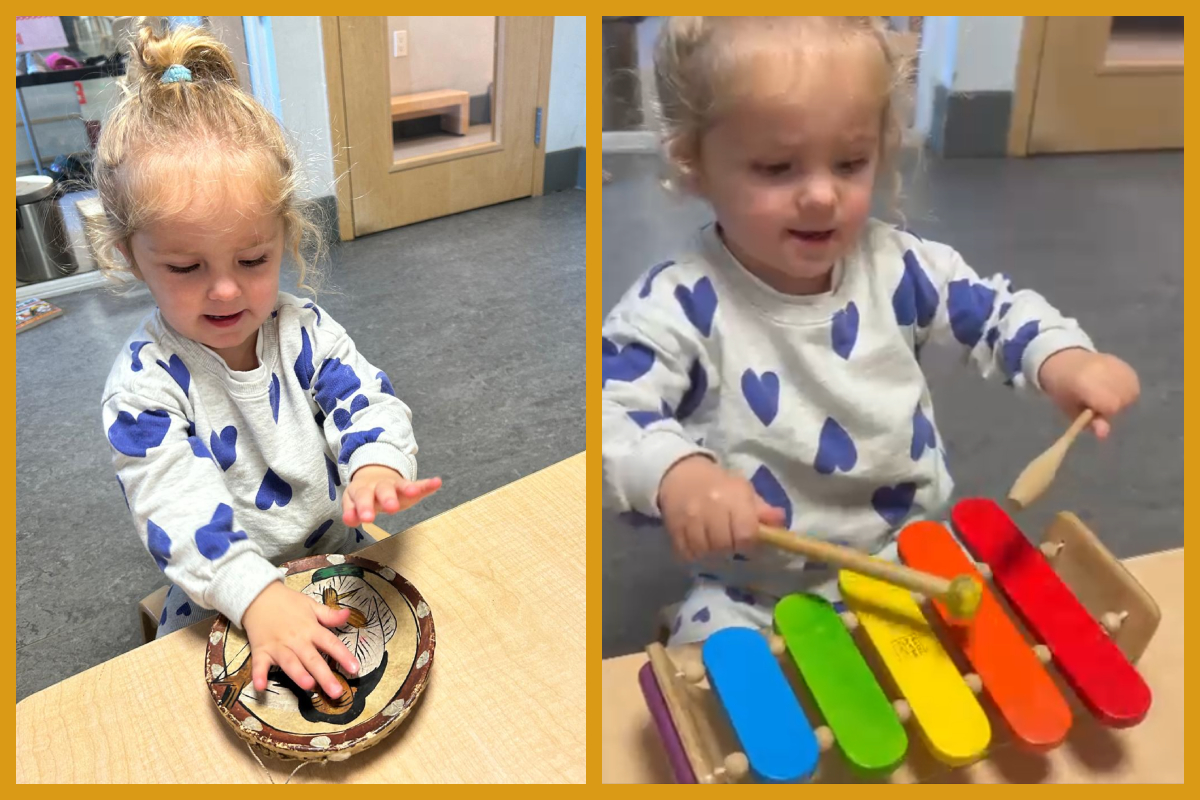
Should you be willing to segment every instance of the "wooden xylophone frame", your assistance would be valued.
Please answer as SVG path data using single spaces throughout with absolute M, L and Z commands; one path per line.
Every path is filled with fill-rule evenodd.
M 702 655 L 702 643 L 666 648 L 661 642 L 647 646 L 648 663 L 639 671 L 639 683 L 677 783 L 726 783 L 758 780 L 727 713 L 713 690 Z M 1131 665 L 1136 665 L 1156 631 L 1162 614 L 1150 595 L 1074 513 L 1060 511 L 1044 531 L 1035 558 L 1045 560 L 1091 618 L 1095 620 Z M 910 735 L 904 763 L 881 774 L 863 774 L 833 753 L 836 741 L 795 666 L 786 661 L 783 638 L 773 629 L 759 631 L 765 639 L 812 726 L 820 752 L 819 780 L 890 780 L 893 772 L 903 768 L 920 781 L 965 763 L 951 763 L 918 744 L 909 707 L 872 646 L 858 629 L 855 614 L 846 611 L 841 616 Z M 956 665 L 967 688 L 986 706 L 987 691 L 967 661 L 947 638 L 947 628 L 941 625 L 933 603 L 919 596 L 912 596 Z M 988 564 L 976 560 L 975 567 L 1040 662 L 1050 669 L 1056 665 L 1049 647 L 1035 637 L 994 581 Z M 1124 728 L 1136 724 L 1139 720 L 1100 719 L 1101 724 Z M 1064 696 L 1071 694 L 1061 674 L 1052 673 Z M 987 716 L 994 719 L 993 708 L 987 707 Z

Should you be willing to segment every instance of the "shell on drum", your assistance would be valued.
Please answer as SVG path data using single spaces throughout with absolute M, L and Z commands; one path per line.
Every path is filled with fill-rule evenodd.
M 327 657 L 334 675 L 342 685 L 342 696 L 335 701 L 318 690 L 302 691 L 278 666 L 271 669 L 266 690 L 259 694 L 251 680 L 251 662 L 245 633 L 220 614 L 210 633 L 205 662 L 205 677 L 218 710 L 239 736 L 270 754 L 289 759 L 338 761 L 377 743 L 407 717 L 426 685 L 433 663 L 435 636 L 431 610 L 415 587 L 388 567 L 363 558 L 334 554 L 313 556 L 283 564 L 286 585 L 332 608 L 350 608 L 348 624 L 333 631 L 360 663 L 360 674 L 348 677 Z

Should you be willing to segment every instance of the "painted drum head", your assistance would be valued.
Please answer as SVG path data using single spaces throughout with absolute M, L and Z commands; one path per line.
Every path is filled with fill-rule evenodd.
M 241 738 L 274 755 L 289 759 L 338 761 L 377 743 L 405 719 L 425 688 L 433 662 L 435 637 L 431 611 L 415 587 L 386 566 L 356 556 L 329 554 L 284 563 L 286 585 L 330 607 L 351 609 L 351 617 L 344 627 L 333 630 L 360 663 L 360 675 L 347 677 L 327 656 L 332 672 L 342 683 L 343 695 L 334 701 L 319 690 L 303 691 L 278 667 L 271 668 L 266 692 L 257 693 L 251 680 L 251 663 L 245 631 L 232 626 L 224 615 L 219 615 L 210 633 L 205 664 L 206 679 L 219 712 Z

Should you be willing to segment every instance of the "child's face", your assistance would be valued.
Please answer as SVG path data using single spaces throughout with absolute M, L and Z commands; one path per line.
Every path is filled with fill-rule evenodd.
M 130 239 L 136 275 L 146 283 L 167 322 L 179 333 L 218 352 L 233 369 L 251 369 L 257 330 L 273 310 L 278 296 L 280 267 L 283 247 L 283 224 L 277 215 L 250 213 L 233 203 L 195 218 L 184 215 L 150 225 L 136 232 Z
M 710 127 L 701 140 L 696 172 L 696 188 L 713 206 L 728 247 L 747 268 L 780 291 L 800 294 L 827 291 L 833 264 L 853 246 L 868 216 L 880 147 L 882 104 L 877 98 L 855 98 L 841 82 L 816 82 L 803 95 L 743 102 L 734 106 Z

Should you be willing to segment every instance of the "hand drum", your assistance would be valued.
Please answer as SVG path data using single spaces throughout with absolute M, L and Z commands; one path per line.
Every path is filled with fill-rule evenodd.
M 433 661 L 435 636 L 431 611 L 415 587 L 384 565 L 358 557 L 329 554 L 284 563 L 286 585 L 327 606 L 352 610 L 347 625 L 334 630 L 362 666 L 359 675 L 347 676 L 327 657 L 334 674 L 342 684 L 342 696 L 333 700 L 318 689 L 303 691 L 278 666 L 270 669 L 266 691 L 258 693 L 252 684 L 250 651 L 245 633 L 220 614 L 209 636 L 205 668 L 207 682 L 219 712 L 241 738 L 271 755 L 287 759 L 340 761 L 377 743 L 405 719 L 425 687 Z

